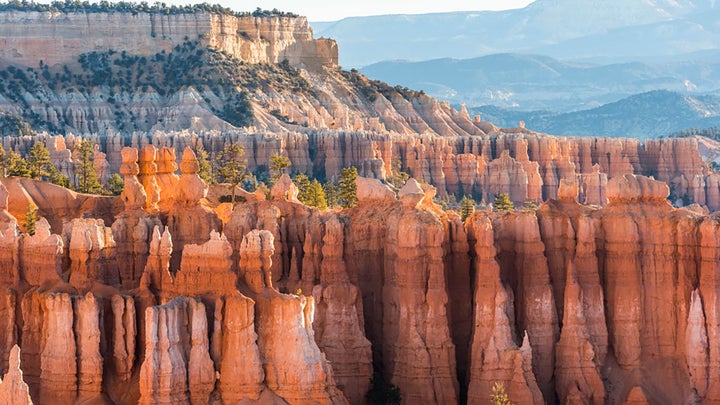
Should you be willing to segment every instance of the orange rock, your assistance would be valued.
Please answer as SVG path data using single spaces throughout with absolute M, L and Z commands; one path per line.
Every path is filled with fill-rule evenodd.
M 130 379 L 135 359 L 136 333 L 137 329 L 136 324 L 136 317 L 134 300 L 130 297 L 119 295 L 114 295 L 111 300 L 113 321 L 112 337 L 113 357 L 113 363 L 115 367 L 115 371 L 121 381 L 126 381 Z
M 78 386 L 77 371 L 77 356 L 75 336 L 73 328 L 74 314 L 71 296 L 64 293 L 41 295 L 42 306 L 44 317 L 42 331 L 42 346 L 40 358 L 40 379 L 39 384 L 40 392 L 39 403 L 51 403 L 71 405 L 75 403 Z
M 217 300 L 215 306 L 215 331 L 213 335 L 213 345 L 218 345 L 215 362 L 219 367 L 220 374 L 218 388 L 225 403 L 238 403 L 244 399 L 257 401 L 265 387 L 263 383 L 265 375 L 257 343 L 258 336 L 255 331 L 255 312 L 254 301 L 240 294 L 233 294 Z
M 23 374 L 20 365 L 20 348 L 15 344 L 11 350 L 9 356 L 9 366 L 8 371 L 0 382 L 0 402 L 7 404 L 18 405 L 32 405 L 33 403 L 29 393 L 29 388 L 23 379 Z
M 475 262 L 474 317 L 470 359 L 468 402 L 473 403 L 487 400 L 494 384 L 500 381 L 506 387 L 508 395 L 515 403 L 540 404 L 544 401 L 532 371 L 532 352 L 529 341 L 525 335 L 522 348 L 518 348 L 514 340 L 514 313 L 512 291 L 503 286 L 500 276 L 500 268 L 495 259 L 494 237 L 491 223 L 487 217 L 475 217 L 470 228 L 470 236 L 474 241 Z
M 590 336 L 584 312 L 584 301 L 581 288 L 577 281 L 574 266 L 568 262 L 566 280 L 563 323 L 559 341 L 556 344 L 556 387 L 561 403 L 572 403 L 605 404 L 605 389 L 597 366 L 595 362 L 596 356 L 590 341 Z
M 370 342 L 365 338 L 362 314 L 362 297 L 357 287 L 349 282 L 343 255 L 344 246 L 343 227 L 334 214 L 325 223 L 325 233 L 323 237 L 321 282 L 313 288 L 312 293 L 316 303 L 315 319 L 312 325 L 315 335 L 315 341 L 332 366 L 335 380 L 340 387 L 350 403 L 361 403 L 369 387 L 369 383 L 372 376 L 372 356 Z

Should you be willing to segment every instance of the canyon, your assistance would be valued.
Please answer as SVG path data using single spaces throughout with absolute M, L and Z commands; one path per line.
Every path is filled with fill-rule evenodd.
M 700 207 L 673 208 L 667 200 L 671 189 L 664 183 L 642 175 L 620 174 L 609 179 L 604 191 L 609 203 L 603 207 L 578 204 L 580 185 L 576 179 L 562 179 L 557 196 L 534 209 L 477 212 L 463 222 L 457 213 L 433 203 L 436 187 L 410 179 L 397 195 L 376 179 L 358 178 L 358 205 L 351 209 L 322 211 L 296 202 L 290 178 L 277 183 L 273 199 L 240 203 L 225 217 L 229 203 L 214 206 L 206 201 L 208 187 L 198 176 L 193 150 L 185 148 L 176 187 L 161 189 L 157 174 L 141 173 L 140 156 L 162 157 L 151 145 L 148 150 L 123 149 L 122 171 L 127 187 L 120 197 L 87 196 L 84 219 L 72 210 L 52 210 L 64 201 L 77 200 L 81 196 L 52 184 L 6 177 L 0 186 L 3 336 L 0 341 L 4 377 L 0 389 L 2 398 L 31 398 L 36 403 L 81 403 L 89 400 L 107 403 L 362 403 L 374 374 L 399 387 L 404 403 L 483 403 L 496 382 L 502 382 L 514 403 L 645 403 L 720 402 L 716 305 L 719 224 L 715 215 L 705 215 Z M 19 191 L 44 214 L 32 236 L 18 232 Z M 162 196 L 149 206 L 151 193 Z
M 108 83 L 58 88 L 38 75 L 20 91 L 0 90 L 0 109 L 39 126 L 1 138 L 3 148 L 25 155 L 37 141 L 46 144 L 53 164 L 72 180 L 76 177 L 74 147 L 83 138 L 95 143 L 94 166 L 103 183 L 115 172 L 123 176 L 125 188 L 119 196 L 88 195 L 29 178 L 2 177 L 0 187 L 0 402 L 72 404 L 365 404 L 367 392 L 392 399 L 395 386 L 405 404 L 486 404 L 496 383 L 502 383 L 514 404 L 572 403 L 611 404 L 720 403 L 720 321 L 717 314 L 720 253 L 720 177 L 707 166 L 695 138 L 651 140 L 557 137 L 519 127 L 503 129 L 416 91 L 384 85 L 338 67 L 335 43 L 313 37 L 304 17 L 234 17 L 203 13 L 162 16 L 152 14 L 16 12 L 1 13 L 0 40 L 8 51 L 0 55 L 3 64 L 28 67 L 40 62 L 71 66 L 80 56 L 112 49 L 150 57 L 182 45 L 192 54 L 222 52 L 263 80 L 246 92 L 251 120 L 238 126 L 219 116 L 216 106 L 235 99 L 213 83 L 183 85 L 162 94 L 150 86 L 128 89 Z M 356 207 L 321 210 L 299 203 L 297 187 L 285 173 L 268 193 L 241 191 L 245 200 L 235 205 L 219 201 L 228 189 L 202 181 L 196 152 L 203 148 L 213 158 L 231 142 L 243 146 L 249 172 L 265 171 L 273 153 L 289 157 L 292 172 L 328 181 L 350 166 L 358 168 Z M 439 205 L 467 195 L 482 203 L 464 221 L 456 210 Z M 505 211 L 491 208 L 492 198 L 504 192 L 519 208 Z M 392 188 L 387 183 L 400 169 L 411 176 L 402 187 Z M 33 206 L 41 217 L 30 232 L 25 215 Z M 139 38 L 116 35 L 126 27 L 135 27 Z M 45 29 L 43 36 L 27 34 L 35 26 Z M 88 35 L 70 37 L 77 27 Z M 200 40 L 191 47 L 185 37 Z

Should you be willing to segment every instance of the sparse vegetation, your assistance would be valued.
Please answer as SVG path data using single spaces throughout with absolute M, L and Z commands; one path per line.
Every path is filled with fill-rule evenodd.
M 274 153 L 270 158 L 270 163 L 269 168 L 271 176 L 270 179 L 271 184 L 276 183 L 281 176 L 286 173 L 287 170 L 292 164 L 288 157 L 277 153 Z
M 23 220 L 22 226 L 25 230 L 25 232 L 31 236 L 35 234 L 36 230 L 36 224 L 40 218 L 38 210 L 38 207 L 31 203 L 30 203 L 24 217 L 24 222 Z
M 356 206 L 358 202 L 357 195 L 357 189 L 356 180 L 358 176 L 357 168 L 353 166 L 347 168 L 343 168 L 338 180 L 337 190 L 338 204 L 345 208 L 350 208 Z
M 492 388 L 491 401 L 491 405 L 513 405 L 505 391 L 504 383 L 496 382 Z
M 109 12 L 128 13 L 135 15 L 139 13 L 164 14 L 166 15 L 208 13 L 234 16 L 239 17 L 282 17 L 295 18 L 299 16 L 293 13 L 280 11 L 276 9 L 270 10 L 257 9 L 251 12 L 238 12 L 218 4 L 203 3 L 188 5 L 168 5 L 159 1 L 149 5 L 146 1 L 137 3 L 124 1 L 116 2 L 101 1 L 97 3 L 91 3 L 87 1 L 74 0 L 54 1 L 49 4 L 30 2 L 23 0 L 10 0 L 6 3 L 0 3 L 0 11 L 22 11 L 76 13 L 105 13 Z
M 120 175 L 115 173 L 109 177 L 107 187 L 107 191 L 113 195 L 119 195 L 123 192 L 124 188 L 124 181 Z
M 219 162 L 218 170 L 218 175 L 222 182 L 227 183 L 231 191 L 231 198 L 230 202 L 234 205 L 236 202 L 236 188 L 248 175 L 246 169 L 246 160 L 244 157 L 244 148 L 237 143 L 227 143 L 218 158 Z
M 475 210 L 475 201 L 469 196 L 465 195 L 460 202 L 459 211 L 461 218 L 463 222 L 468 218 L 474 214 Z
M 102 186 L 95 171 L 93 159 L 94 149 L 94 145 L 89 139 L 84 139 L 76 145 L 76 155 L 75 166 L 76 182 L 75 187 L 77 191 L 84 193 L 96 194 L 102 192 Z
M 495 210 L 503 212 L 513 210 L 514 206 L 513 202 L 511 201 L 507 193 L 499 193 L 501 194 L 496 194 L 495 199 L 493 203 Z

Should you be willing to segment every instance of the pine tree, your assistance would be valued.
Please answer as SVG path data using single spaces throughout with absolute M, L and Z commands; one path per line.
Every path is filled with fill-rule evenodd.
M 293 182 L 298 189 L 298 200 L 304 204 L 309 206 L 308 199 L 308 193 L 311 183 L 308 177 L 303 173 L 299 173 L 293 178 Z
M 24 159 L 17 153 L 11 150 L 6 154 L 6 162 L 8 169 L 8 175 L 12 176 L 25 177 L 31 177 L 30 172 L 27 161 Z
M 460 215 L 463 222 L 468 218 L 474 214 L 475 210 L 475 201 L 471 198 L 465 195 L 460 202 Z
M 37 141 L 30 149 L 27 156 L 28 168 L 29 169 L 31 178 L 41 180 L 47 179 L 50 174 L 49 166 L 53 166 L 51 161 L 49 152 L 43 142 Z
M 37 206 L 31 203 L 28 207 L 28 209 L 25 214 L 24 219 L 22 226 L 25 230 L 27 234 L 31 235 L 31 236 L 35 234 L 35 227 L 37 222 L 40 218 Z
M 94 153 L 94 144 L 89 140 L 83 139 L 76 147 L 77 158 L 75 164 L 75 171 L 77 178 L 76 190 L 83 193 L 97 194 L 102 191 L 102 186 L 99 181 L 97 174 L 94 167 L 93 157 Z
M 120 175 L 116 173 L 113 173 L 108 180 L 107 189 L 112 195 L 120 195 L 124 189 L 124 181 Z
M 322 186 L 315 178 L 310 184 L 308 188 L 307 195 L 307 205 L 319 208 L 320 210 L 324 210 L 328 208 L 326 197 Z
M 292 164 L 288 157 L 277 153 L 274 153 L 270 158 L 270 163 L 269 168 L 271 175 L 271 179 L 270 177 L 271 184 L 275 184 L 279 179 L 286 171 Z
M 347 168 L 343 168 L 339 177 L 338 186 L 338 197 L 340 205 L 346 208 L 350 208 L 356 206 L 358 202 L 357 195 L 357 189 L 356 180 L 358 176 L 357 170 L 354 166 Z
M 200 178 L 208 185 L 216 184 L 217 182 L 216 178 L 213 175 L 212 165 L 211 165 L 207 151 L 200 145 L 195 151 L 198 165 L 199 169 L 197 173 Z
M 335 185 L 332 181 L 328 181 L 322 185 L 323 190 L 326 197 L 326 202 L 329 207 L 334 207 L 339 205 L 338 189 L 336 183 Z
M 240 145 L 236 143 L 227 143 L 219 156 L 218 175 L 223 182 L 228 183 L 231 190 L 231 201 L 234 206 L 236 199 L 236 187 L 247 177 L 246 168 L 246 160 L 243 158 L 244 154 L 244 148 Z
M 514 206 L 513 202 L 509 199 L 509 195 L 506 193 L 502 193 L 496 195 L 493 205 L 497 211 L 506 211 L 513 210 Z
M 69 187 L 69 181 L 68 177 L 64 175 L 55 167 L 50 158 L 50 154 L 44 143 L 38 141 L 30 148 L 27 158 L 27 165 L 31 179 L 46 180 L 63 187 Z

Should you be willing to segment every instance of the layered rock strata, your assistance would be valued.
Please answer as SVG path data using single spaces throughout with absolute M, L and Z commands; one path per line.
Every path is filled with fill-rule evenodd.
M 145 188 L 140 185 L 122 196 L 126 208 L 112 229 L 91 217 L 68 222 L 62 236 L 53 234 L 48 221 L 39 221 L 34 237 L 14 231 L 12 218 L 6 217 L 0 257 L 11 268 L 0 282 L 0 311 L 3 315 L 0 354 L 14 377 L 13 345 L 21 346 L 23 378 L 35 403 L 71 403 L 102 400 L 120 404 L 169 402 L 201 404 L 219 400 L 226 402 L 363 403 L 371 379 L 397 385 L 405 403 L 474 403 L 486 400 L 494 383 L 503 383 L 512 401 L 519 403 L 681 403 L 689 399 L 711 403 L 720 400 L 718 373 L 717 266 L 720 249 L 717 219 L 694 210 L 673 208 L 668 201 L 672 188 L 659 180 L 617 173 L 603 187 L 608 203 L 604 208 L 576 203 L 584 184 L 580 178 L 558 180 L 558 199 L 530 208 L 506 212 L 480 211 L 465 221 L 434 204 L 435 188 L 410 180 L 396 195 L 375 179 L 358 181 L 359 205 L 352 209 L 322 212 L 293 201 L 293 185 L 285 181 L 275 200 L 238 203 L 216 230 L 196 227 L 197 219 L 183 213 L 197 210 L 216 215 L 203 199 L 205 185 L 197 177 L 193 153 L 187 151 L 167 219 L 142 209 Z M 124 282 L 123 266 L 143 267 L 138 282 Z M 126 177 L 135 176 L 134 153 L 128 151 Z M 118 255 L 118 245 L 140 246 Z M 23 396 L 23 385 L 12 383 L 14 393 Z M 551 171 L 564 172 L 562 164 Z

